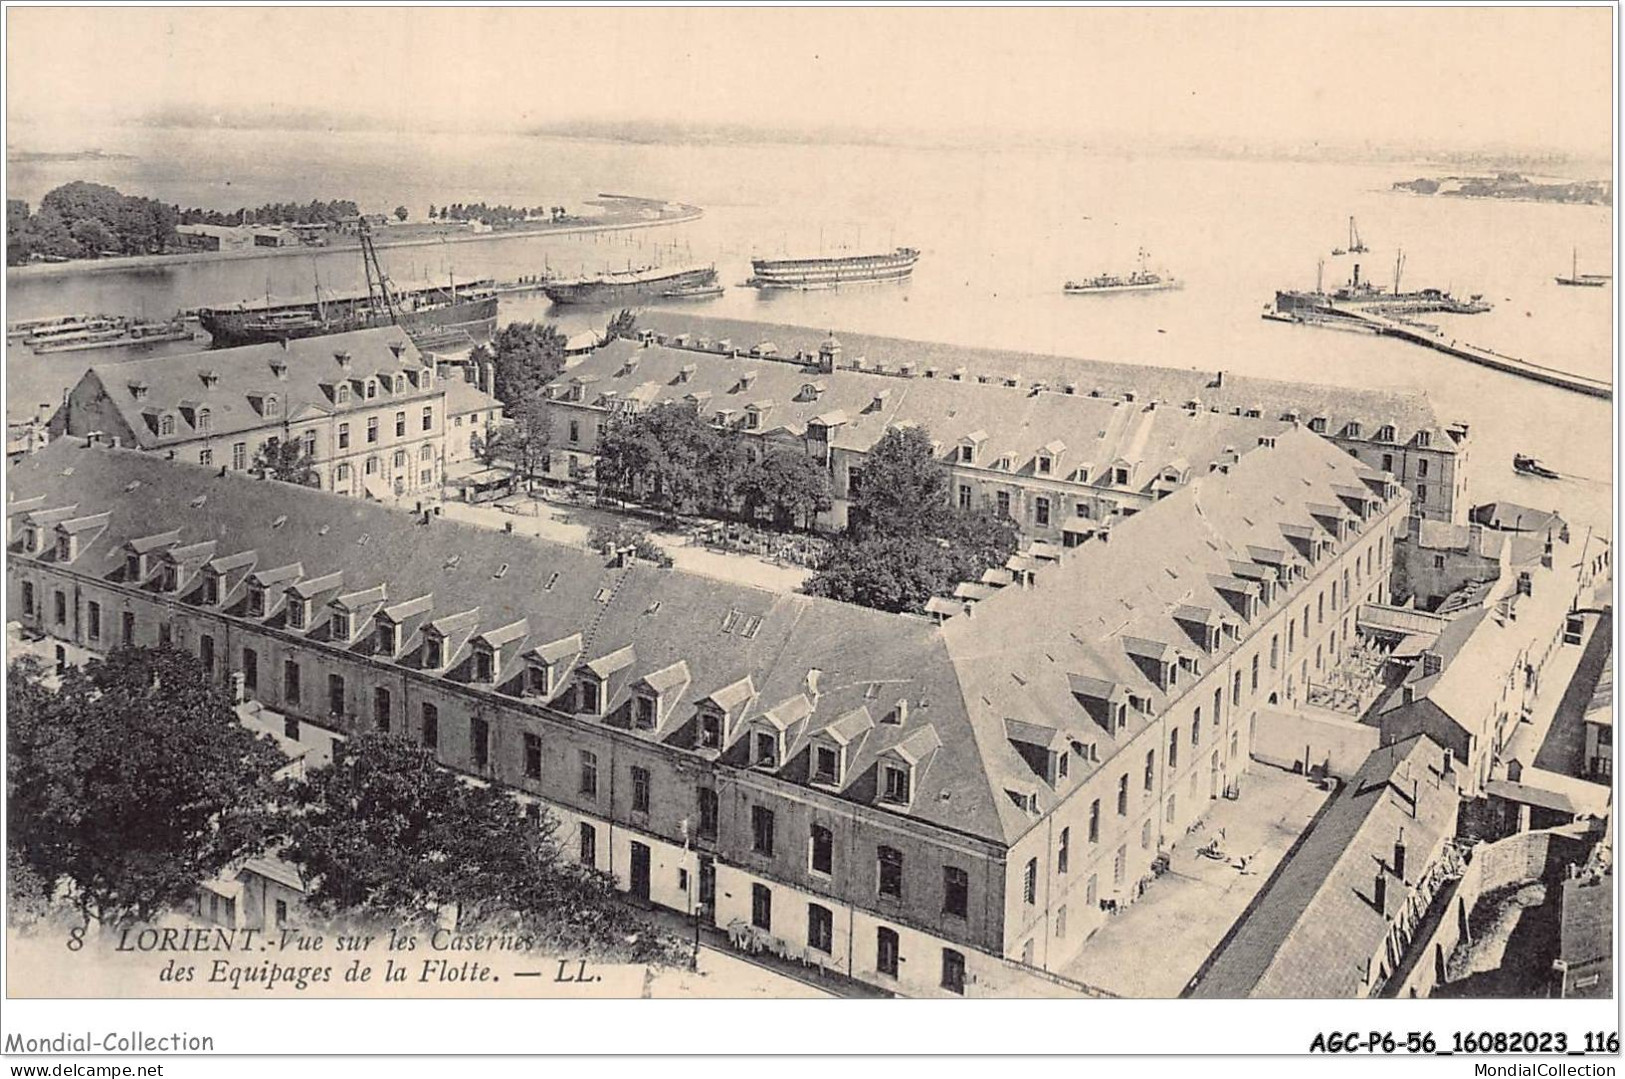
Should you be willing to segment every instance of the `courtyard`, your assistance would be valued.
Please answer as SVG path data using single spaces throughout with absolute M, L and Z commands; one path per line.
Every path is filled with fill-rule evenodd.
M 1242 780 L 1237 800 L 1217 799 L 1200 828 L 1183 837 L 1169 853 L 1169 869 L 1149 884 L 1139 899 L 1104 923 L 1060 974 L 1129 998 L 1177 998 L 1229 932 L 1328 799 L 1329 793 L 1303 776 L 1254 762 Z M 1198 854 L 1199 848 L 1218 837 L 1225 859 L 1215 859 Z M 1235 864 L 1246 858 L 1245 871 Z

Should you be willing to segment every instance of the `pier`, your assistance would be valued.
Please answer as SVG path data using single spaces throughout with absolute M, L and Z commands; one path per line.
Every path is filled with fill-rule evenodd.
M 1612 383 L 1502 354 L 1487 348 L 1444 338 L 1438 330 L 1385 315 L 1369 309 L 1338 305 L 1310 310 L 1299 309 L 1290 313 L 1277 311 L 1267 312 L 1264 317 L 1272 321 L 1360 330 L 1396 338 L 1429 348 L 1468 362 L 1574 392 L 1605 399 L 1612 398 Z

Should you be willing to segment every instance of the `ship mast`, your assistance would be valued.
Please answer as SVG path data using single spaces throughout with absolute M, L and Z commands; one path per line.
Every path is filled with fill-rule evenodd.
M 370 306 L 376 304 L 376 297 L 381 297 L 384 305 L 390 316 L 391 324 L 400 325 L 400 318 L 396 303 L 387 278 L 379 264 L 369 225 L 364 216 L 359 219 L 358 231 L 361 243 Z M 374 286 L 374 276 L 377 280 L 376 293 Z
M 1400 285 L 1404 259 L 1403 251 L 1399 250 L 1396 254 L 1396 261 L 1394 275 L 1393 295 L 1397 297 L 1400 293 Z

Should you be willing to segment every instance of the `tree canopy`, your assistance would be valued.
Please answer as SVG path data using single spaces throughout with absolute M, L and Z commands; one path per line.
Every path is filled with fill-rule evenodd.
M 335 745 L 332 765 L 289 782 L 287 844 L 280 856 L 302 868 L 310 884 L 309 903 L 329 915 L 380 916 L 395 921 L 437 922 L 454 913 L 459 930 L 514 922 L 544 944 L 656 962 L 681 953 L 681 945 L 654 927 L 645 925 L 617 898 L 611 877 L 565 858 L 554 838 L 556 823 L 548 814 L 529 820 L 513 797 L 496 787 L 471 783 L 438 766 L 430 752 L 388 735 L 369 733 Z
M 950 503 L 951 473 L 935 456 L 928 431 L 920 427 L 888 430 L 865 457 L 856 494 L 849 509 L 847 530 L 832 544 L 818 570 L 804 588 L 808 593 L 891 611 L 921 612 L 930 596 L 948 594 L 957 582 L 979 579 L 985 569 L 1003 564 L 1016 549 L 1019 537 L 1014 522 L 984 510 L 963 510 Z
M 200 882 L 262 849 L 271 834 L 271 776 L 283 760 L 271 743 L 242 726 L 226 693 L 206 678 L 199 659 L 176 649 L 121 648 L 82 668 L 68 667 L 53 690 L 40 663 L 25 659 L 11 664 L 7 688 L 7 809 L 11 847 L 52 893 L 64 881 L 81 916 L 110 924 L 145 921 L 188 900 Z
M 256 451 L 251 466 L 251 471 L 277 480 L 309 486 L 314 484 L 317 478 L 313 457 L 304 450 L 302 443 L 297 440 L 266 440 Z
M 532 397 L 563 370 L 566 339 L 553 323 L 515 322 L 503 327 L 493 338 L 489 346 L 477 346 L 469 358 L 476 368 L 488 361 L 494 365 L 493 394 L 511 410 Z
M 543 398 L 534 395 L 514 407 L 503 424 L 476 440 L 476 452 L 485 463 L 504 462 L 525 478 L 528 485 L 533 484 L 535 473 L 541 469 L 551 446 L 551 412 Z

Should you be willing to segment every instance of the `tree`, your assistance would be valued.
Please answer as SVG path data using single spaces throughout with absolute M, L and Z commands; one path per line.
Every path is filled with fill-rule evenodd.
M 9 843 L 52 893 L 60 881 L 69 883 L 72 903 L 84 919 L 112 925 L 147 920 L 190 899 L 199 883 L 263 849 L 271 834 L 271 775 L 283 760 L 271 743 L 243 727 L 228 696 L 206 676 L 201 663 L 189 653 L 173 649 L 120 648 L 101 661 L 63 671 L 59 689 L 51 690 L 38 663 L 20 660 L 10 667 L 7 690 Z
M 832 506 L 829 472 L 808 454 L 783 446 L 772 446 L 744 470 L 737 483 L 745 517 L 753 520 L 765 509 L 779 529 L 810 526 L 818 513 Z
M 433 755 L 398 738 L 370 733 L 334 745 L 333 764 L 288 783 L 287 844 L 280 856 L 301 868 L 311 884 L 307 899 L 318 911 L 427 923 L 454 916 L 459 930 L 515 923 L 548 945 L 650 961 L 680 953 L 681 944 L 637 919 L 616 897 L 613 881 L 597 870 L 567 861 L 555 840 L 556 822 L 547 814 L 539 822 L 526 819 L 515 799 L 494 786 L 472 785 L 438 766 Z
M 471 353 L 470 360 L 476 367 L 490 361 L 494 367 L 493 394 L 510 408 L 515 408 L 563 371 L 565 338 L 553 323 L 515 322 L 503 327 L 492 340 L 489 347 L 479 346 Z
M 606 342 L 618 339 L 634 337 L 636 330 L 636 316 L 630 309 L 621 309 L 610 321 L 607 325 L 604 338 Z
M 535 473 L 541 469 L 547 457 L 551 443 L 551 411 L 544 399 L 537 395 L 522 401 L 509 416 L 506 423 L 491 435 L 490 460 L 502 460 L 526 478 L 528 490 L 533 486 Z
M 71 226 L 70 233 L 84 254 L 90 257 L 95 257 L 105 252 L 115 249 L 119 243 L 119 239 L 105 222 L 96 217 L 87 217 L 79 220 Z
M 833 543 L 814 575 L 803 588 L 806 593 L 892 612 L 921 612 L 928 598 L 939 593 L 949 578 L 946 553 L 940 543 L 896 536 L 873 535 L 861 540 L 845 534 Z
M 260 445 L 251 463 L 251 471 L 262 476 L 268 475 L 273 479 L 312 487 L 318 480 L 313 456 L 305 451 L 301 442 L 294 440 L 284 440 L 270 439 Z
M 853 532 L 860 536 L 872 533 L 914 537 L 940 535 L 949 509 L 950 474 L 944 464 L 936 459 L 928 432 L 922 427 L 890 428 L 866 454 L 861 473 L 861 485 L 850 512 Z
M 405 222 L 409 216 L 410 212 L 406 206 L 402 205 L 396 207 L 394 211 L 394 216 L 401 222 Z
M 431 203 L 428 208 L 427 216 L 430 220 L 434 220 L 437 216 L 437 211 L 435 206 Z
M 706 474 L 706 465 L 712 458 L 717 433 L 699 417 L 695 407 L 674 401 L 641 413 L 613 415 L 600 429 L 597 478 L 601 491 L 636 498 L 671 517 L 696 510 L 714 489 Z

